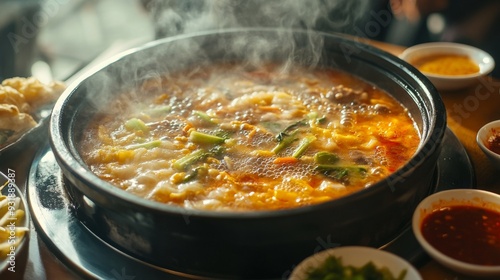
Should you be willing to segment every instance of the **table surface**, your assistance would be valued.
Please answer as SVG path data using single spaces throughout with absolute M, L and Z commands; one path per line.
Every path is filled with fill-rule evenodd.
M 498 169 L 495 169 L 488 159 L 476 144 L 476 135 L 478 130 L 485 124 L 492 121 L 500 119 L 500 80 L 489 77 L 485 77 L 484 79 L 480 79 L 476 85 L 466 89 L 456 91 L 440 92 L 442 98 L 447 110 L 447 125 L 458 138 L 466 150 L 472 162 L 476 176 L 477 188 L 494 192 L 500 194 L 500 176 L 498 176 Z M 452 280 L 473 279 L 469 277 L 453 272 L 434 261 L 431 261 L 418 269 L 425 280 L 439 280 L 448 279 Z M 403 52 L 405 48 L 384 43 L 371 41 L 370 43 L 379 48 L 395 55 L 398 55 Z
M 497 172 L 476 144 L 475 140 L 476 134 L 480 127 L 490 121 L 500 119 L 500 81 L 487 77 L 478 81 L 477 85 L 463 90 L 440 93 L 447 109 L 448 126 L 464 146 L 473 164 L 476 174 L 477 188 L 491 191 L 500 194 L 500 177 L 495 173 Z M 39 237 L 32 225 L 29 247 L 25 261 L 18 265 L 15 273 L 4 274 L 0 275 L 0 279 L 80 279 L 77 275 L 63 265 L 49 250 Z M 0 163 L 0 171 L 5 172 L 8 168 L 16 170 L 16 177 L 17 183 L 27 177 L 29 164 L 19 165 L 18 162 L 31 162 L 34 153 L 39 147 L 35 145 L 21 151 L 15 151 L 10 155 L 2 155 L 2 157 L 12 159 Z M 454 272 L 431 260 L 418 268 L 424 280 L 432 280 L 436 279 L 465 280 L 471 278 Z M 362 39 L 356 39 L 375 46 L 394 55 L 399 55 L 404 49 L 403 47 Z

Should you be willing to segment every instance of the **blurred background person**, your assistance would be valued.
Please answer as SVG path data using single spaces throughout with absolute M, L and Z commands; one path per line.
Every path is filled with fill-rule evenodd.
M 40 31 L 34 28 L 33 24 L 27 21 L 28 18 L 32 18 L 40 9 L 41 5 L 40 1 L 16 1 L 0 0 L 0 81 L 6 78 L 16 76 L 29 76 L 31 73 L 31 66 L 34 62 L 37 54 L 37 45 L 36 40 Z

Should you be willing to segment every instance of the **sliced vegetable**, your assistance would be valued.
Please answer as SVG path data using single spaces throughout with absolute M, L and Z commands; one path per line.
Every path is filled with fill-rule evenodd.
M 317 139 L 315 136 L 309 135 L 302 139 L 301 143 L 299 145 L 295 150 L 292 155 L 295 158 L 300 158 L 303 154 L 309 147 L 311 143 L 315 141 Z
M 282 138 L 279 142 L 271 151 L 276 154 L 278 153 L 282 150 L 291 145 L 294 141 L 298 140 L 294 133 L 293 135 L 289 135 Z
M 162 142 L 161 140 L 153 140 L 153 141 L 142 143 L 136 144 L 132 144 L 125 147 L 126 149 L 131 150 L 142 148 L 150 149 L 152 148 L 161 146 Z
M 276 140 L 279 142 L 283 141 L 283 139 L 287 136 L 288 136 L 296 129 L 302 126 L 307 126 L 308 124 L 307 120 L 300 120 L 290 125 L 283 130 L 284 131 L 279 132 L 277 136 L 276 135 Z
M 265 150 L 252 150 L 250 153 L 250 155 L 260 157 L 270 157 L 275 156 L 275 153 L 271 152 L 273 151 Z
M 133 159 L 135 152 L 132 150 L 120 150 L 115 153 L 116 157 L 119 163 L 124 163 L 131 159 Z
M 202 144 L 222 144 L 226 140 L 225 138 L 200 132 L 193 130 L 190 134 L 190 140 L 195 143 Z
M 316 164 L 327 164 L 325 165 L 333 164 L 337 163 L 340 159 L 340 158 L 337 154 L 321 151 L 323 152 L 319 152 L 314 155 L 314 160 Z
M 211 116 L 210 116 L 206 113 L 201 111 L 195 110 L 194 109 L 193 114 L 197 116 L 204 121 L 210 124 L 217 124 Z
M 186 173 L 185 177 L 178 183 L 185 183 L 191 181 L 195 179 L 200 175 L 205 174 L 209 171 L 208 170 L 207 168 L 203 166 L 199 166 L 190 171 L 192 172 Z
M 215 136 L 216 136 L 226 139 L 226 140 L 230 138 L 231 132 L 224 130 L 219 130 L 215 132 Z
M 138 130 L 146 132 L 150 130 L 149 129 L 143 121 L 137 118 L 133 118 L 128 120 L 124 124 L 126 128 L 130 130 Z
M 312 112 L 308 114 L 307 115 L 308 119 L 312 120 L 315 124 L 322 124 L 326 122 L 326 118 L 325 116 L 321 116 L 321 118 L 317 112 Z
M 213 157 L 219 158 L 223 156 L 226 150 L 226 148 L 224 146 L 219 145 L 212 147 L 209 151 L 210 155 L 215 156 Z
M 323 116 L 324 117 L 317 118 L 316 120 L 316 124 L 322 124 L 326 122 L 327 118 Z
M 368 262 L 361 266 L 347 265 L 343 264 L 341 257 L 330 256 L 319 266 L 315 268 L 310 268 L 307 274 L 306 280 L 342 279 L 351 280 L 379 279 L 381 280 L 403 280 L 407 273 L 407 269 L 402 269 L 396 276 L 385 266 L 378 267 L 371 261 Z
M 308 119 L 313 119 L 313 120 L 318 118 L 318 113 L 316 112 L 311 112 L 307 114 Z
M 172 167 L 176 169 L 181 171 L 186 169 L 191 165 L 201 160 L 202 160 L 210 154 L 205 151 L 206 150 L 201 149 L 197 150 L 196 150 L 177 160 L 173 163 Z
M 366 166 L 346 165 L 348 166 L 342 165 L 319 164 L 316 168 L 316 170 L 322 173 L 326 176 L 342 182 L 347 182 L 354 177 L 361 178 L 365 177 L 368 170 Z
M 286 164 L 294 164 L 298 162 L 299 161 L 298 158 L 294 157 L 277 157 L 273 162 L 273 163 L 281 165 Z

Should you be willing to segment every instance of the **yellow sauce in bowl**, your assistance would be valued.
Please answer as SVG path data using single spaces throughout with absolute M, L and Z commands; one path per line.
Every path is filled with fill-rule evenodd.
M 413 65 L 423 72 L 434 74 L 454 76 L 474 74 L 479 72 L 479 66 L 466 55 L 452 54 L 434 54 L 432 55 L 424 56 L 416 59 L 411 62 Z

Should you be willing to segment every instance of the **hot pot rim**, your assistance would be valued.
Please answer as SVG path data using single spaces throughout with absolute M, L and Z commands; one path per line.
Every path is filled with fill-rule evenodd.
M 391 54 L 369 45 L 352 39 L 353 38 L 344 34 L 313 32 L 322 36 L 334 38 L 344 43 L 353 44 L 369 54 L 377 56 L 393 66 L 402 70 L 407 77 L 412 79 L 424 89 L 426 89 L 431 111 L 427 117 L 430 123 L 423 125 L 428 131 L 422 131 L 422 138 L 420 147 L 411 160 L 398 170 L 386 178 L 365 189 L 337 199 L 314 205 L 278 210 L 250 211 L 208 211 L 193 209 L 187 209 L 169 205 L 141 198 L 115 187 L 111 184 L 100 179 L 75 157 L 76 147 L 69 147 L 68 141 L 64 137 L 66 132 L 61 126 L 63 121 L 62 116 L 67 104 L 85 81 L 100 71 L 128 56 L 141 51 L 179 40 L 191 39 L 200 36 L 209 36 L 226 33 L 255 32 L 277 32 L 276 28 L 235 28 L 222 31 L 207 31 L 190 34 L 185 34 L 153 41 L 132 49 L 123 52 L 103 61 L 97 65 L 85 70 L 77 78 L 73 79 L 56 103 L 51 115 L 49 128 L 50 144 L 63 173 L 68 172 L 78 180 L 94 191 L 109 196 L 116 198 L 140 208 L 166 213 L 215 218 L 237 218 L 248 219 L 297 215 L 309 212 L 314 209 L 322 209 L 329 208 L 337 204 L 343 204 L 362 199 L 374 192 L 378 192 L 380 188 L 389 188 L 382 182 L 405 178 L 407 173 L 412 173 L 413 168 L 420 166 L 438 149 L 446 130 L 446 115 L 444 105 L 437 90 L 427 78 L 412 66 L 406 62 Z M 301 30 L 286 30 L 292 32 L 305 33 L 313 31 Z M 422 103 L 416 106 L 423 107 Z

